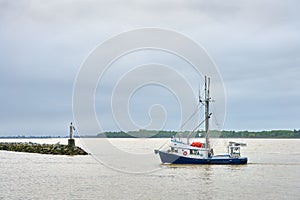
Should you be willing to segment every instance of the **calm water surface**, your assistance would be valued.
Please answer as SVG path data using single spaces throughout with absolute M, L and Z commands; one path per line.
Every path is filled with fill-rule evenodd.
M 249 146 L 241 152 L 249 158 L 249 164 L 241 166 L 223 165 L 191 165 L 187 166 L 173 165 L 161 165 L 158 156 L 153 153 L 153 158 L 144 164 L 145 168 L 156 169 L 156 172 L 134 174 L 121 172 L 110 168 L 100 163 L 92 156 L 59 156 L 0 151 L 0 199 L 205 199 L 300 199 L 300 140 L 294 139 L 243 139 Z M 129 152 L 149 153 L 166 141 L 166 139 L 149 139 L 145 140 L 133 139 L 110 139 L 111 143 L 117 146 L 124 151 Z M 44 143 L 66 143 L 66 139 L 30 139 L 30 141 Z M 216 143 L 216 151 L 224 152 L 224 141 Z M 115 156 L 103 155 L 105 161 L 114 163 Z M 92 140 L 87 142 L 82 139 L 76 142 L 82 147 Z M 0 141 L 29 141 L 29 139 L 8 140 L 3 139 Z M 134 160 L 127 164 L 135 165 Z

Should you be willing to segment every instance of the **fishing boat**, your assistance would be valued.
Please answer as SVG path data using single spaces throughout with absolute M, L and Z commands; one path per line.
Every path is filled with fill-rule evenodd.
M 203 104 L 205 108 L 205 114 L 204 119 L 199 125 L 205 122 L 205 141 L 196 141 L 190 142 L 190 139 L 188 135 L 186 142 L 179 137 L 174 137 L 170 140 L 168 148 L 166 150 L 158 149 L 153 151 L 160 156 L 162 163 L 179 164 L 231 164 L 236 165 L 247 164 L 247 157 L 242 157 L 240 151 L 241 147 L 246 146 L 246 143 L 233 142 L 229 142 L 227 146 L 227 152 L 223 154 L 218 155 L 214 155 L 214 151 L 210 143 L 210 134 L 209 129 L 210 119 L 212 114 L 209 108 L 211 100 L 210 93 L 210 78 L 205 76 L 205 92 L 204 99 L 201 99 L 199 94 L 199 102 Z

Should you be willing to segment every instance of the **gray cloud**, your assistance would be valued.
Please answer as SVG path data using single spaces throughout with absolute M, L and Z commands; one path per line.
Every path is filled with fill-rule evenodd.
M 216 1 L 161 1 L 156 3 L 149 1 L 42 1 L 0 1 L 0 111 L 0 134 L 64 134 L 67 130 L 66 126 L 72 117 L 72 85 L 80 65 L 92 49 L 98 44 L 118 33 L 140 27 L 159 27 L 172 29 L 187 35 L 205 47 L 218 66 L 226 87 L 228 105 L 225 129 L 288 129 L 299 128 L 299 119 L 297 115 L 300 111 L 299 103 L 300 67 L 299 53 L 300 49 L 300 15 L 297 9 L 300 3 L 292 0 L 286 1 L 239 1 L 233 0 L 224 2 Z M 198 86 L 194 77 L 190 75 L 195 91 Z M 140 60 L 147 60 L 147 57 Z

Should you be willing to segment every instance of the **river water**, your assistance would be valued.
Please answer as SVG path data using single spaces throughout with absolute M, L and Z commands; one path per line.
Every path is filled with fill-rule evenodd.
M 153 149 L 158 148 L 169 139 L 110 139 L 108 143 L 129 154 L 138 154 L 138 156 L 148 158 L 141 161 L 123 155 L 118 156 L 108 153 L 111 149 L 105 145 L 105 139 L 77 139 L 76 143 L 89 151 L 93 150 L 92 155 L 84 156 L 60 156 L 0 151 L 0 199 L 300 199 L 300 139 L 243 139 L 249 146 L 242 150 L 242 154 L 248 157 L 249 161 L 247 165 L 236 166 L 230 165 L 161 165 L 158 155 L 153 154 Z M 67 143 L 66 139 L 1 139 L 0 141 L 18 141 L 22 142 L 29 141 L 43 143 Z M 224 148 L 225 141 L 220 141 L 215 144 L 216 150 L 221 152 Z M 105 148 L 107 151 L 96 152 L 96 148 L 101 149 Z

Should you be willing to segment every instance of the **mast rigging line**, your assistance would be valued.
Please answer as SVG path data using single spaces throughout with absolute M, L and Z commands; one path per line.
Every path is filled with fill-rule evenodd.
M 177 132 L 177 134 L 179 134 L 181 129 L 197 114 L 203 106 L 203 103 L 199 102 L 197 105 L 197 108 L 195 110 L 190 116 L 180 127 Z M 190 135 L 204 123 L 204 121 L 203 121 L 198 125 L 197 125 L 195 129 L 190 133 L 188 134 Z M 159 147 L 159 149 L 163 148 L 168 141 L 167 141 Z
M 178 132 L 192 119 L 200 110 L 203 106 L 204 105 L 199 102 L 197 105 L 197 108 L 195 110 L 186 121 L 182 124 L 177 132 Z M 199 106 L 200 104 L 200 108 Z
M 213 115 L 213 117 L 215 121 L 214 122 L 218 129 L 221 131 L 220 128 L 221 130 L 221 124 L 219 123 L 217 118 L 216 115 Z M 212 106 L 213 113 L 217 113 L 216 112 L 215 104 L 213 103 L 211 104 Z
M 191 132 L 187 135 L 187 139 L 189 139 L 190 135 L 196 131 L 206 120 L 205 118 L 204 120 L 195 127 L 192 131 L 193 132 Z
M 188 134 L 187 139 L 189 139 L 190 135 L 196 131 L 205 121 L 204 119 L 203 121 L 196 126 L 193 130 L 193 131 Z M 160 150 L 168 141 L 167 140 L 164 144 L 159 147 Z

